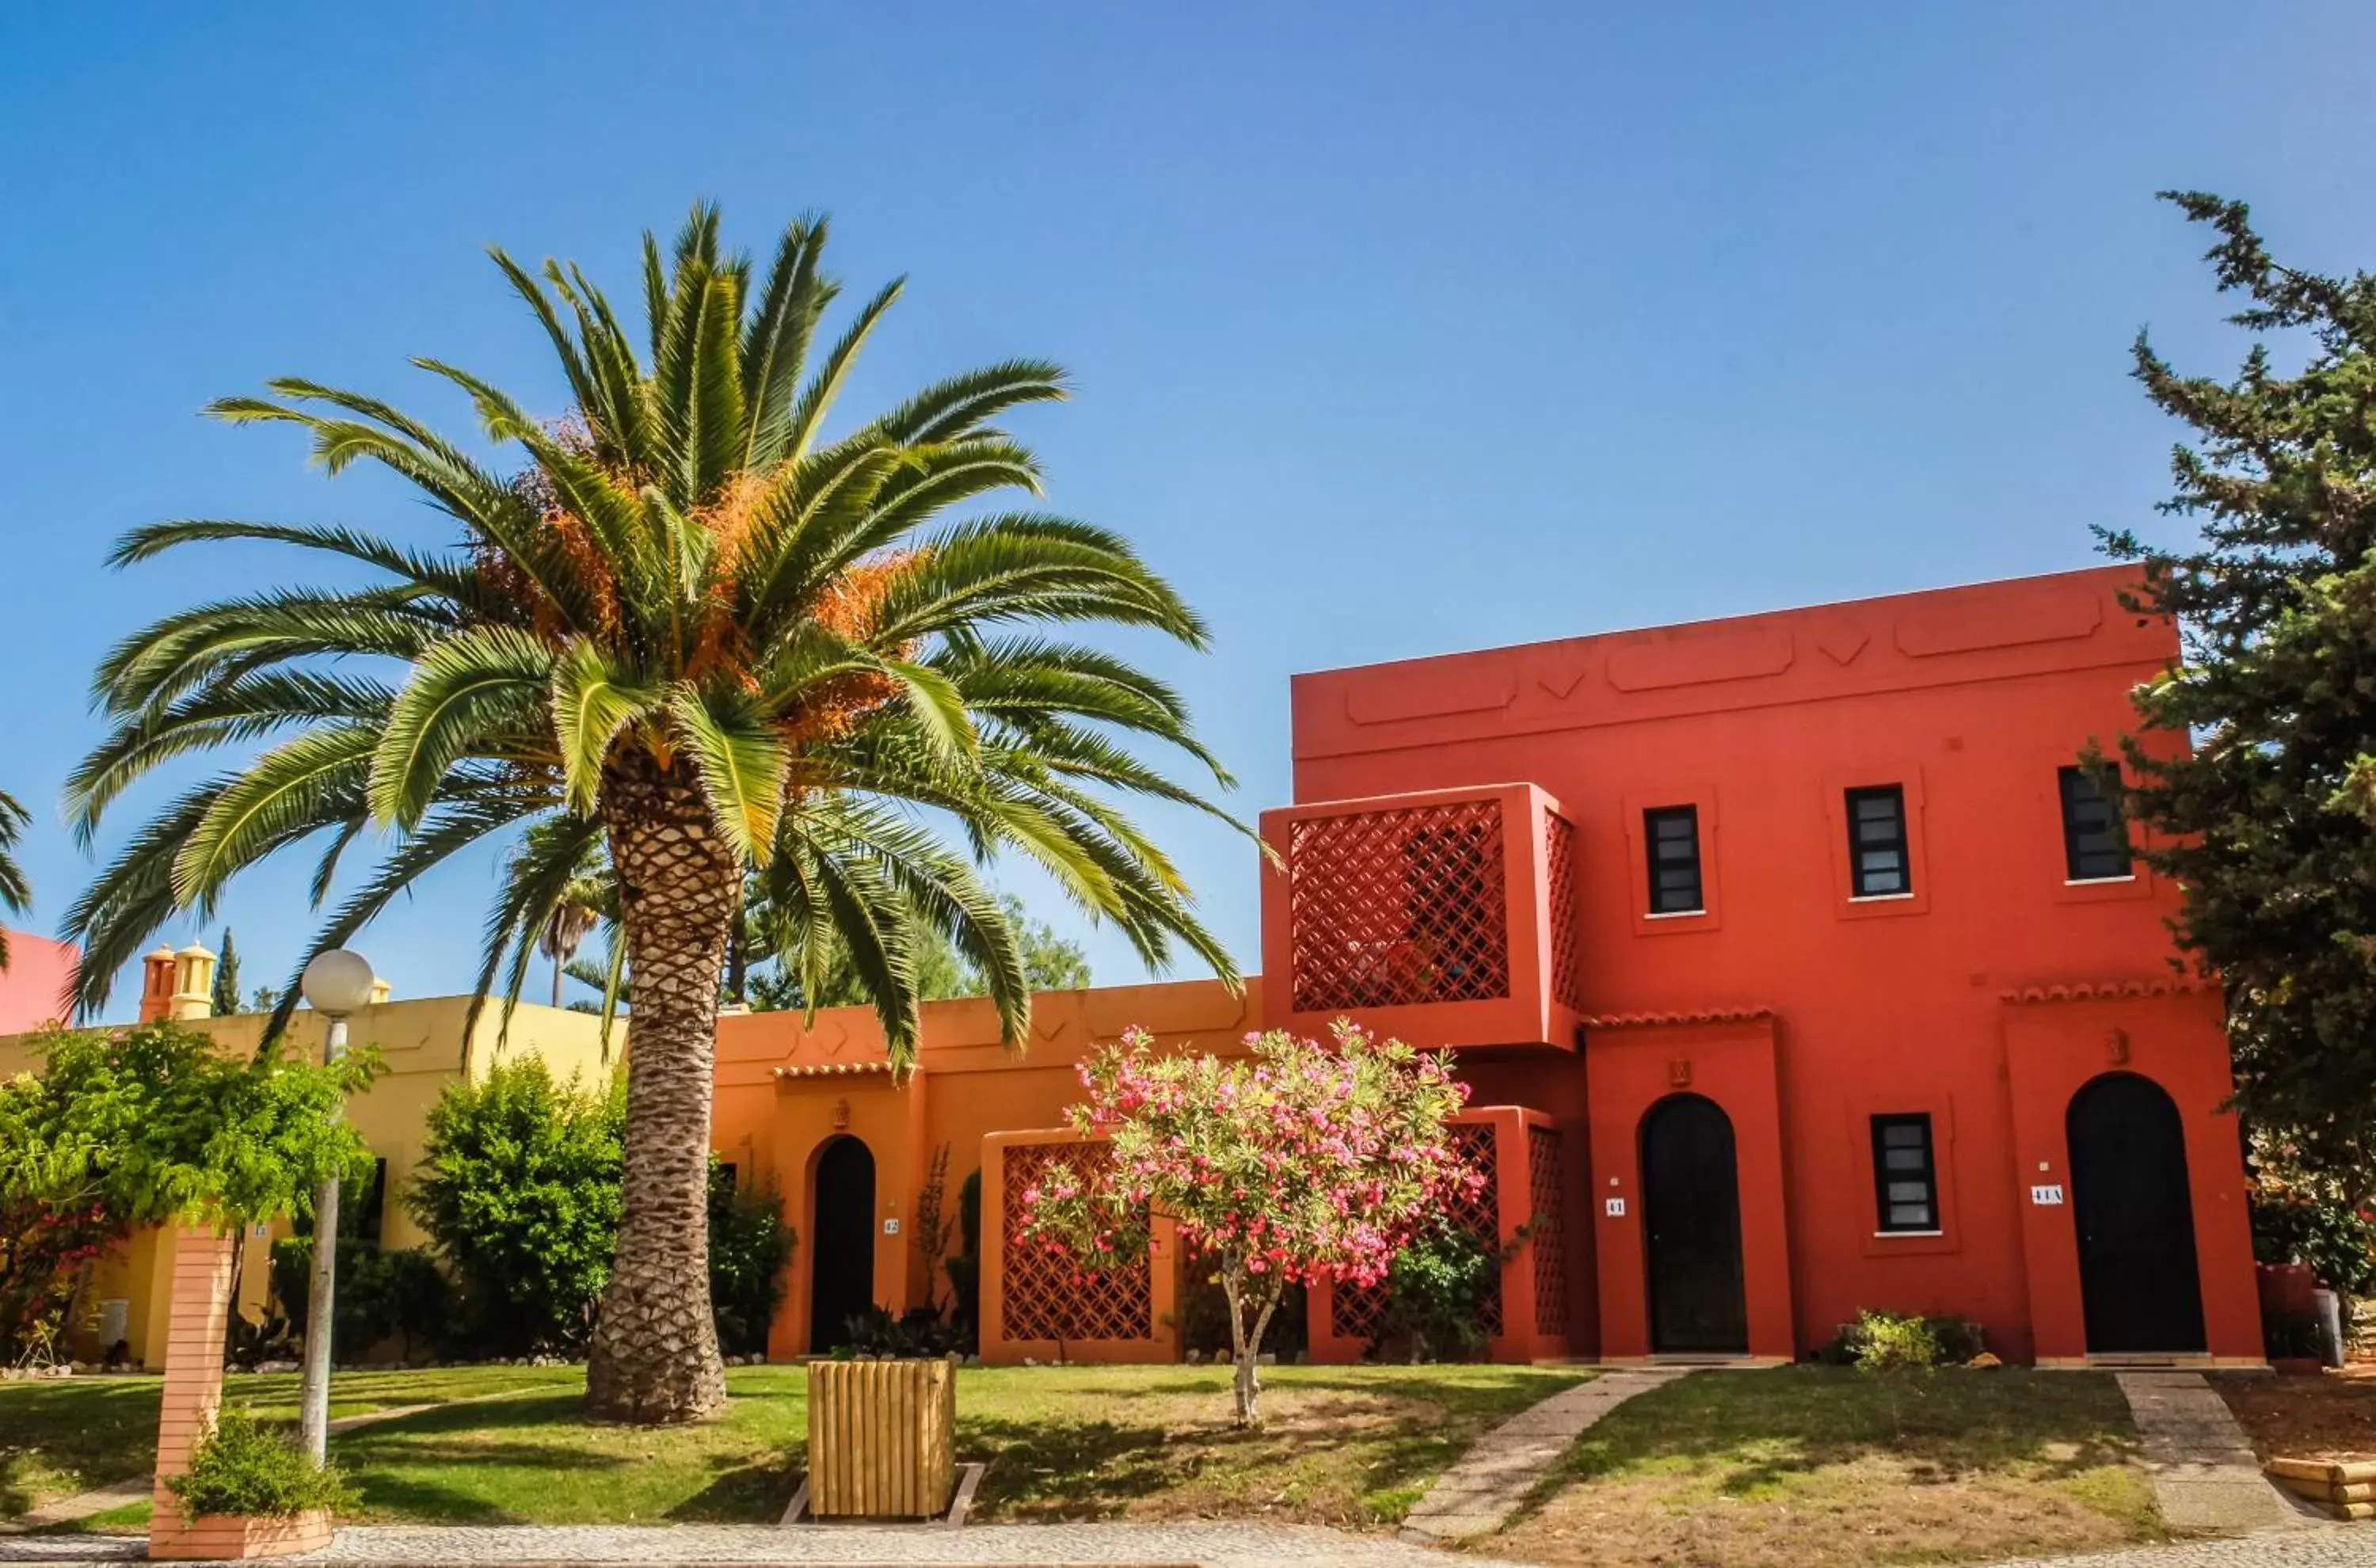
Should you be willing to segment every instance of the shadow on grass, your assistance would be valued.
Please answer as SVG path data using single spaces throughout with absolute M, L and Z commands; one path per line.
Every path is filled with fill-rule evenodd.
M 39 1505 L 44 1496 L 33 1490 L 38 1471 L 64 1478 L 67 1494 L 138 1475 L 152 1465 L 161 1381 L 145 1377 L 82 1377 L 11 1384 L 0 1389 L 0 1518 L 22 1514 Z
M 1133 1396 L 1186 1395 L 1213 1401 L 1211 1420 L 1172 1423 L 1039 1412 L 1027 1418 L 959 1413 L 959 1455 L 992 1460 L 979 1499 L 985 1515 L 1031 1519 L 1096 1519 L 1127 1515 L 1136 1502 L 1170 1495 L 1182 1514 L 1270 1508 L 1291 1496 L 1320 1504 L 1329 1522 L 1373 1523 L 1407 1511 L 1414 1486 L 1446 1467 L 1487 1423 L 1444 1408 L 1442 1384 L 1426 1379 L 1333 1378 L 1323 1375 L 1279 1382 L 1273 1393 L 1291 1388 L 1296 1399 L 1289 1409 L 1272 1402 L 1268 1425 L 1249 1431 L 1232 1424 L 1224 1391 L 1205 1381 L 1161 1381 L 1117 1393 L 1111 1407 L 1127 1415 Z

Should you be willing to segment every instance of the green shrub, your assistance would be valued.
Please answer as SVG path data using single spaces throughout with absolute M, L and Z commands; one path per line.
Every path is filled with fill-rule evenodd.
M 1438 1214 L 1421 1227 L 1391 1262 L 1386 1281 L 1386 1305 L 1372 1351 L 1400 1346 L 1413 1362 L 1473 1355 L 1488 1342 L 1482 1318 L 1489 1295 L 1497 1283 L 1503 1257 L 1465 1228 Z
M 732 1170 L 713 1160 L 708 1200 L 708 1247 L 712 1307 L 720 1350 L 727 1355 L 764 1353 L 772 1319 L 785 1291 L 784 1275 L 794 1254 L 797 1235 L 782 1217 L 780 1197 L 769 1184 L 738 1189 Z
M 187 1472 L 166 1480 L 186 1515 L 193 1517 L 210 1515 L 284 1518 L 313 1509 L 335 1509 L 345 1502 L 345 1489 L 335 1467 L 319 1467 L 276 1431 L 265 1427 L 243 1411 L 227 1408 L 219 1411 L 213 1430 L 195 1448 Z
M 1940 1344 L 1929 1322 L 1921 1317 L 1868 1311 L 1860 1312 L 1854 1331 L 1853 1362 L 1859 1370 L 1871 1372 L 1930 1368 L 1940 1361 Z
M 467 1333 L 481 1351 L 509 1355 L 576 1349 L 589 1337 L 600 1297 L 608 1281 L 620 1217 L 624 1085 L 615 1081 L 602 1093 L 555 1082 L 542 1060 L 533 1055 L 493 1067 L 484 1082 L 449 1084 L 430 1113 L 423 1158 L 403 1201 L 462 1289 Z
M 2332 1182 L 2282 1173 L 2264 1163 L 2249 1194 L 2254 1257 L 2263 1264 L 2301 1263 L 2310 1266 L 2320 1283 L 2346 1296 L 2376 1296 L 2376 1222 L 2364 1206 L 2345 1199 Z
M 969 1351 L 976 1348 L 979 1334 L 981 1227 L 981 1171 L 978 1169 L 968 1173 L 960 1187 L 957 1249 L 944 1260 L 943 1268 L 950 1282 L 953 1296 L 952 1315 L 963 1348 Z
M 418 1250 L 390 1249 L 342 1239 L 338 1245 L 333 1355 L 339 1361 L 360 1360 L 387 1338 L 400 1339 L 400 1354 L 409 1358 L 417 1348 L 445 1346 L 453 1335 L 455 1310 L 453 1288 L 432 1258 Z M 313 1238 L 294 1235 L 276 1242 L 271 1252 L 271 1289 L 291 1329 L 303 1336 L 307 1323 Z

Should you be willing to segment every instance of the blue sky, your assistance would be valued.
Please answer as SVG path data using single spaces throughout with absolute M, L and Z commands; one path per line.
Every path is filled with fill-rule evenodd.
M 443 521 L 374 477 L 320 478 L 292 436 L 202 421 L 204 402 L 291 373 L 371 389 L 461 433 L 469 411 L 404 363 L 415 353 L 457 360 L 557 412 L 557 380 L 481 247 L 574 257 L 630 299 L 636 235 L 713 196 L 739 244 L 762 250 L 796 210 L 833 213 L 836 268 L 858 291 L 904 271 L 911 285 L 844 407 L 866 411 L 928 376 L 1011 353 L 1053 356 L 1075 373 L 1076 401 L 1017 422 L 1051 469 L 1051 506 L 1126 529 L 1213 621 L 1210 656 L 1128 644 L 1190 692 L 1251 813 L 1287 798 L 1286 676 L 1295 671 L 2088 564 L 2091 522 L 2152 525 L 2172 434 L 2124 374 L 2139 326 L 2191 366 L 2223 370 L 2238 351 L 2197 257 L 2204 243 L 2150 193 L 2178 184 L 2249 198 L 2282 255 L 2331 269 L 2376 263 L 2376 206 L 2365 200 L 2376 10 L 2355 4 L 2013 3 L 1981 5 L 812 6 L 15 6 L 0 14 L 1 616 L 18 668 L 0 730 L 0 781 L 40 813 L 27 856 L 48 931 L 90 872 L 54 807 L 71 761 L 98 736 L 85 682 L 105 646 L 170 607 L 285 578 L 291 556 L 230 549 L 110 575 L 101 558 L 125 527 L 173 515 L 348 520 L 434 542 Z M 491 863 L 453 864 L 358 943 L 405 995 L 467 985 Z M 1241 960 L 1257 957 L 1254 861 L 1225 830 L 1151 813 Z M 258 873 L 228 899 L 252 983 L 283 973 L 310 924 L 296 864 Z M 1100 980 L 1138 974 L 1117 938 L 1086 932 Z M 164 793 L 150 789 L 109 819 L 103 848 Z

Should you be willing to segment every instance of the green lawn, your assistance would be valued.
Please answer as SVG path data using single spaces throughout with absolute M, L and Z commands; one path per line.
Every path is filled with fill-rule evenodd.
M 155 1377 L 94 1377 L 0 1384 L 0 1519 L 21 1514 L 50 1501 L 143 1474 L 152 1467 L 161 1379 Z M 398 1406 L 448 1401 L 490 1392 L 577 1383 L 581 1376 L 571 1369 L 474 1368 L 340 1373 L 333 1379 L 333 1417 Z M 269 1419 L 295 1421 L 300 1378 L 293 1374 L 231 1377 L 227 1396 Z
M 2109 1375 L 1957 1369 L 1874 1376 L 1845 1369 L 1795 1367 L 1764 1372 L 1710 1372 L 1688 1377 L 1630 1401 L 1582 1436 L 1527 1516 L 1484 1544 L 1494 1553 L 1554 1563 L 1590 1563 L 1613 1568 L 1813 1568 L 1817 1565 L 1964 1562 L 2103 1548 L 2162 1537 L 2124 1401 Z
M 977 1504 L 979 1517 L 1032 1518 L 1253 1516 L 1365 1526 L 1398 1520 L 1425 1483 L 1490 1425 L 1587 1374 L 1516 1366 L 1267 1369 L 1265 1431 L 1242 1433 L 1230 1426 L 1226 1367 L 968 1369 L 958 1378 L 958 1456 L 992 1461 Z M 686 1430 L 586 1425 L 577 1416 L 582 1373 L 573 1369 L 342 1374 L 335 1386 L 342 1409 L 480 1396 L 335 1437 L 332 1451 L 357 1494 L 352 1519 L 457 1522 L 774 1521 L 803 1468 L 804 1372 L 790 1366 L 730 1370 L 733 1403 L 723 1420 Z M 0 1385 L 1 1514 L 139 1471 L 149 1455 L 157 1400 L 154 1379 Z M 232 1396 L 268 1415 L 293 1419 L 294 1379 L 235 1379 Z M 137 1527 L 145 1504 L 94 1521 L 101 1527 Z

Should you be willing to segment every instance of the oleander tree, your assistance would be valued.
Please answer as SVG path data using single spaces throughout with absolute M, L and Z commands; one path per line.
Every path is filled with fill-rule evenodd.
M 599 1417 L 666 1423 L 713 1415 L 726 1397 L 707 1293 L 705 1223 L 715 1016 L 729 932 L 754 879 L 803 955 L 845 950 L 903 1068 L 916 1045 L 918 930 L 938 932 L 987 977 L 1006 1040 L 1028 1039 L 1028 990 L 1012 924 L 978 868 L 1001 851 L 1027 856 L 1158 968 L 1184 944 L 1234 983 L 1231 960 L 1196 918 L 1181 872 L 1123 809 L 1135 799 L 1216 808 L 1147 758 L 1169 747 L 1227 784 L 1176 694 L 1124 659 L 1067 637 L 1066 627 L 1130 628 L 1203 647 L 1204 623 L 1117 533 L 1033 509 L 987 509 L 985 498 L 1040 490 L 1040 464 L 997 421 L 1065 393 L 1055 365 L 1016 359 L 937 381 L 874 417 L 832 429 L 838 399 L 901 284 L 877 291 L 828 339 L 824 221 L 790 223 L 766 267 L 721 250 L 717 209 L 697 206 L 671 248 L 644 238 L 641 342 L 578 267 L 493 259 L 550 343 L 567 407 L 550 421 L 471 372 L 435 359 L 415 363 L 467 400 L 506 465 L 494 467 L 385 400 L 299 378 L 212 406 L 228 422 L 296 426 L 327 473 L 377 463 L 419 491 L 450 531 L 424 546 L 345 527 L 196 519 L 138 528 L 117 547 L 120 564 L 220 540 L 290 544 L 338 571 L 174 612 L 113 647 L 94 683 L 113 729 L 70 780 L 69 803 L 86 836 L 126 788 L 166 762 L 237 748 L 241 757 L 148 819 L 78 902 L 68 922 L 87 952 L 80 1002 L 93 1008 L 148 934 L 184 910 L 208 910 L 240 871 L 302 841 L 320 853 L 313 891 L 328 914 L 304 955 L 342 942 L 438 863 L 493 835 L 516 839 L 489 920 L 478 990 L 515 996 L 552 915 L 596 854 L 615 876 L 624 964 L 632 980 L 622 1229 L 589 1350 L 588 1409 Z M 339 865 L 362 841 L 386 854 L 342 897 Z
M 1151 1036 L 1135 1029 L 1080 1065 L 1085 1099 L 1067 1110 L 1071 1128 L 1103 1149 L 1052 1161 L 1022 1196 L 1017 1236 L 1070 1257 L 1084 1272 L 1119 1266 L 1144 1253 L 1153 1218 L 1175 1221 L 1182 1240 L 1213 1258 L 1230 1318 L 1235 1418 L 1244 1426 L 1259 1425 L 1258 1349 L 1286 1284 L 1326 1279 L 1364 1286 L 1383 1281 L 1404 1243 L 1454 1187 L 1476 1190 L 1486 1179 L 1460 1160 L 1450 1129 L 1469 1091 L 1451 1076 L 1449 1052 L 1421 1053 L 1397 1040 L 1378 1041 L 1355 1024 L 1339 1019 L 1325 1045 L 1277 1030 L 1251 1038 L 1249 1058 L 1156 1054 Z
M 2324 276 L 2280 264 L 2264 246 L 2244 205 L 2199 192 L 2164 195 L 2217 237 L 2208 255 L 2218 288 L 2249 300 L 2234 319 L 2254 340 L 2232 379 L 2184 374 L 2139 337 L 2133 370 L 2154 403 L 2189 428 L 2173 455 L 2174 493 L 2162 510 L 2199 521 L 2200 538 L 2176 549 L 2148 544 L 2131 530 L 2099 531 L 2109 554 L 2144 566 L 2138 608 L 2175 618 L 2185 641 L 2185 664 L 2138 688 L 2143 734 L 2124 741 L 2126 813 L 2153 832 L 2143 859 L 2183 889 L 2178 940 L 2225 987 L 2239 1111 L 2260 1143 L 2296 1176 L 2327 1186 L 2345 1213 L 2376 1194 L 2376 275 Z

